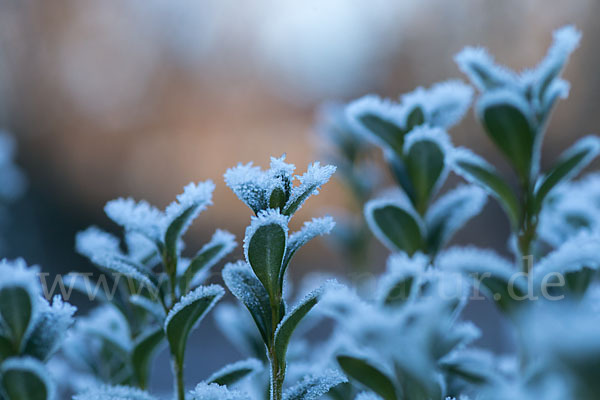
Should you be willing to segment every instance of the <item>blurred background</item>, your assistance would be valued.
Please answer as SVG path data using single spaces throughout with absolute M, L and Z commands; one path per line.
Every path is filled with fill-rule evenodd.
M 200 217 L 186 236 L 189 249 L 197 249 L 217 227 L 230 230 L 241 240 L 251 213 L 222 182 L 225 169 L 248 160 L 267 168 L 269 156 L 285 154 L 301 174 L 312 160 L 324 159 L 325 145 L 315 132 L 315 112 L 323 101 L 347 101 L 371 92 L 396 99 L 399 94 L 449 78 L 463 78 L 452 58 L 465 45 L 484 45 L 496 56 L 497 60 L 519 70 L 537 63 L 550 43 L 552 30 L 571 22 L 583 31 L 583 39 L 564 75 L 572 84 L 570 99 L 557 107 L 545 141 L 543 165 L 548 165 L 565 146 L 600 128 L 599 1 L 549 2 L 545 0 L 465 0 L 460 2 L 443 0 L 319 0 L 289 1 L 173 0 L 0 0 L 0 127 L 14 134 L 18 145 L 17 161 L 28 178 L 28 190 L 21 200 L 11 205 L 3 236 L 5 257 L 21 256 L 52 274 L 93 269 L 74 249 L 74 233 L 92 224 L 116 232 L 101 210 L 106 201 L 123 195 L 146 200 L 162 207 L 169 203 L 187 182 L 211 179 L 217 184 L 213 206 Z M 508 226 L 498 206 L 492 200 L 455 242 L 472 243 L 506 253 Z M 189 382 L 199 381 L 215 368 L 238 357 L 214 330 L 211 320 L 192 340 L 210 337 L 210 343 L 191 348 L 190 364 L 197 360 L 198 368 L 190 372 Z M 349 270 L 336 250 L 319 241 L 299 253 L 291 270 L 295 280 L 315 268 L 343 274 Z M 468 146 L 510 172 L 470 113 L 450 133 L 455 144 Z M 299 227 L 304 219 L 347 204 L 346 193 L 338 182 L 332 182 L 300 211 L 291 226 Z M 369 260 L 373 271 L 381 271 L 388 251 L 374 243 Z M 497 323 L 489 322 L 487 339 L 502 350 L 504 344 Z M 156 387 L 168 387 L 170 377 L 157 374 Z M 487 308 L 472 313 L 485 320 Z M 169 369 L 165 356 L 158 371 Z

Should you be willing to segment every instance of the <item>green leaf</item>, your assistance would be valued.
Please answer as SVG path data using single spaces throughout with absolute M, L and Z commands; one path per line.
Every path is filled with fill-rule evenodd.
M 30 292 L 26 287 L 15 285 L 13 286 L 5 286 L 0 289 L 0 315 L 5 326 L 12 339 L 15 350 L 20 350 L 26 332 L 29 326 L 33 316 L 33 308 L 35 300 Z
M 300 322 L 317 303 L 324 288 L 320 288 L 313 291 L 306 296 L 288 313 L 285 316 L 279 324 L 275 332 L 274 343 L 275 352 L 279 366 L 285 366 L 286 355 L 289 342 L 294 331 Z
M 200 286 L 179 300 L 169 312 L 165 320 L 164 329 L 170 345 L 171 352 L 179 362 L 183 361 L 187 339 L 190 333 L 194 328 L 208 312 L 224 294 L 224 289 L 218 285 L 211 285 L 209 286 Z
M 383 398 L 383 400 L 399 400 L 394 385 L 388 376 L 365 360 L 349 356 L 340 355 L 342 356 L 337 356 L 337 360 L 340 366 L 347 375 L 365 386 Z
M 287 225 L 283 225 L 283 221 L 280 219 L 273 220 L 270 215 L 276 215 L 273 213 L 269 214 L 264 214 L 253 220 L 253 224 L 247 229 L 245 241 L 246 256 L 247 260 L 254 272 L 269 294 L 273 301 L 280 290 L 278 283 L 280 272 L 286 248 L 287 236 Z
M 287 201 L 288 200 L 285 192 L 282 187 L 276 186 L 271 193 L 269 199 L 269 208 L 278 209 L 283 209 L 284 206 Z
M 165 249 L 167 260 L 171 260 L 166 264 L 171 264 L 177 261 L 178 253 L 178 242 L 186 227 L 191 221 L 195 217 L 197 209 L 200 207 L 200 204 L 193 204 L 185 209 L 184 211 L 169 224 L 165 234 Z M 175 271 L 170 271 L 171 275 Z
M 306 376 L 300 382 L 286 390 L 283 396 L 283 400 L 316 400 L 328 392 L 334 387 L 342 383 L 347 382 L 347 378 L 337 370 L 327 370 L 322 373 Z
M 523 182 L 530 177 L 536 129 L 526 100 L 513 92 L 506 90 L 496 90 L 485 93 L 477 103 L 477 113 L 489 136 L 496 145 L 504 154 L 512 164 Z
M 414 129 L 414 128 L 423 124 L 426 122 L 425 114 L 422 107 L 420 105 L 416 105 L 408 114 L 406 118 L 405 125 L 405 132 L 409 132 Z
M 239 261 L 235 263 L 226 264 L 222 272 L 223 280 L 233 295 L 245 305 L 254 320 L 264 342 L 267 345 L 270 341 L 270 335 L 272 327 L 272 321 L 269 296 L 264 287 L 253 273 L 249 265 L 243 261 Z
M 514 230 L 518 228 L 521 215 L 521 210 L 519 201 L 510 187 L 497 173 L 494 167 L 478 156 L 465 149 L 458 149 L 453 153 L 452 160 L 453 166 L 456 173 L 462 176 L 470 182 L 480 185 L 497 199 L 507 215 Z
M 5 359 L 13 356 L 17 354 L 15 350 L 12 342 L 10 338 L 6 337 L 7 336 L 0 335 L 0 363 Z
M 437 200 L 430 208 L 427 213 L 425 218 L 427 230 L 427 242 L 430 253 L 435 254 L 449 241 L 456 232 L 460 229 L 473 217 L 480 213 L 487 199 L 485 191 L 475 185 L 460 186 L 450 191 Z
M 388 199 L 378 199 L 369 201 L 365 206 L 365 217 L 370 228 L 377 238 L 392 251 L 403 251 L 410 255 L 412 255 L 423 248 L 423 235 L 422 222 L 410 204 L 402 198 L 392 198 Z
M 262 364 L 259 360 L 252 358 L 247 359 L 227 365 L 211 375 L 205 382 L 209 384 L 215 383 L 221 386 L 227 386 L 229 387 L 246 377 L 257 372 L 263 368 Z
M 535 209 L 538 212 L 541 208 L 544 200 L 550 191 L 558 184 L 571 178 L 576 175 L 584 168 L 597 156 L 600 151 L 600 139 L 595 136 L 587 136 L 579 140 L 562 154 L 550 171 L 541 178 L 537 186 L 535 202 L 536 202 Z
M 392 152 L 384 152 L 385 160 L 389 167 L 393 175 L 397 182 L 406 194 L 410 200 L 412 204 L 416 204 L 417 199 L 416 190 L 414 186 L 410 176 L 407 170 L 406 164 L 400 156 Z
M 150 370 L 153 358 L 162 343 L 165 336 L 162 327 L 155 327 L 148 329 L 142 333 L 134 340 L 133 347 L 131 354 L 131 361 L 138 384 L 143 388 L 147 387 Z
M 54 395 L 54 388 L 46 371 L 43 364 L 41 362 L 31 358 L 12 358 L 7 360 L 1 365 L 0 370 L 2 391 L 5 397 L 10 400 L 43 400 L 52 399 Z
M 101 268 L 115 274 L 124 276 L 130 280 L 129 284 L 136 283 L 146 288 L 154 293 L 158 290 L 156 280 L 149 270 L 129 259 L 108 254 L 98 254 L 92 258 L 92 262 Z
M 387 292 L 383 295 L 383 303 L 386 305 L 393 306 L 397 305 L 402 304 L 410 297 L 411 291 L 415 278 L 413 275 L 405 275 L 402 279 L 398 279 L 392 284 L 388 288 Z
M 406 134 L 406 130 L 402 128 L 396 123 L 390 119 L 386 119 L 373 113 L 366 113 L 357 117 L 358 120 L 369 132 L 377 138 L 379 142 L 384 143 L 397 153 L 401 154 L 404 141 L 404 135 Z
M 422 215 L 426 210 L 430 200 L 436 189 L 438 188 L 445 171 L 445 149 L 440 137 L 445 137 L 442 130 L 432 130 L 428 128 L 418 128 L 410 133 L 407 137 L 405 145 L 404 157 L 407 172 L 410 177 L 415 193 L 415 207 Z M 440 138 L 425 136 L 430 132 L 435 132 L 439 134 Z

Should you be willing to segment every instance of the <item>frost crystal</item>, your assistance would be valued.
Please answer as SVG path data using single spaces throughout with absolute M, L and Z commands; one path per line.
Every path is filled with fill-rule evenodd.
M 98 388 L 93 388 L 73 397 L 73 400 L 155 400 L 157 399 L 146 392 L 139 389 L 127 386 L 102 386 Z
M 429 141 L 434 143 L 441 149 L 444 154 L 447 154 L 452 147 L 450 139 L 447 133 L 442 128 L 424 126 L 420 126 L 413 129 L 410 133 L 406 135 L 403 147 L 404 153 L 408 153 L 414 144 L 423 141 Z
M 600 234 L 583 231 L 564 243 L 556 250 L 552 252 L 538 262 L 534 269 L 536 276 L 542 278 L 546 275 L 554 272 L 565 273 L 575 271 L 585 267 L 597 270 L 600 266 Z
M 321 236 L 330 233 L 335 226 L 335 222 L 331 216 L 325 216 L 327 217 L 315 218 L 310 221 L 306 221 L 300 231 L 295 232 L 289 236 L 289 246 L 299 248 L 317 236 Z
M 292 399 L 315 400 L 329 391 L 331 388 L 348 381 L 346 377 L 343 374 L 336 370 L 329 369 L 323 372 L 304 377 L 299 383 L 288 389 L 284 394 L 284 399 Z
M 215 383 L 211 384 L 201 383 L 196 386 L 196 387 L 190 394 L 192 400 L 251 400 L 250 396 L 244 393 L 238 391 L 230 390 L 225 386 L 221 386 Z
M 195 217 L 210 204 L 212 204 L 212 193 L 214 189 L 214 184 L 210 181 L 205 181 L 197 184 L 191 183 L 186 186 L 183 193 L 177 196 L 177 200 L 169 205 L 164 212 L 144 201 L 136 202 L 131 198 L 121 198 L 114 200 L 108 202 L 105 207 L 105 211 L 108 217 L 118 224 L 124 227 L 126 231 L 135 231 L 143 234 L 154 241 L 161 241 L 170 223 L 191 207 L 195 206 L 191 216 L 185 220 L 186 224 L 183 227 L 182 232 L 184 232 Z
M 211 297 L 213 298 L 210 305 L 206 309 L 205 313 L 212 309 L 217 302 L 222 298 L 225 293 L 224 289 L 221 286 L 213 284 L 208 286 L 200 286 L 184 296 L 172 307 L 164 321 L 165 331 L 173 317 L 183 309 L 193 303 L 202 298 Z
M 76 238 L 76 248 L 77 252 L 91 259 L 97 253 L 121 254 L 119 239 L 115 236 L 100 229 L 94 226 L 91 226 L 85 230 L 77 233 Z
M 250 375 L 259 371 L 263 368 L 263 364 L 257 359 L 253 358 L 248 358 L 250 359 L 243 360 L 229 364 L 217 371 L 208 378 L 207 377 L 206 382 L 210 382 L 220 376 L 226 375 L 230 373 L 241 369 L 245 369 L 253 371 Z
M 284 209 L 287 209 L 291 206 L 297 204 L 295 210 L 297 211 L 306 200 L 310 196 L 318 194 L 321 186 L 328 182 L 330 178 L 336 170 L 336 167 L 332 165 L 321 166 L 319 162 L 315 162 L 310 164 L 306 172 L 300 176 L 296 176 L 301 184 L 292 188 L 290 197 L 285 205 Z
M 492 56 L 484 48 L 466 47 L 455 56 L 455 61 L 463 73 L 468 76 L 471 81 L 481 91 L 504 86 L 518 88 L 518 78 L 515 73 L 504 66 L 496 64 Z

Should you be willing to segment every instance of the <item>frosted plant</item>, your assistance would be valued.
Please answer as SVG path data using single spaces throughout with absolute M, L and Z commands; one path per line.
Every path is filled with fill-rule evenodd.
M 55 398 L 55 384 L 44 364 L 59 348 L 73 322 L 74 307 L 62 301 L 60 296 L 53 297 L 51 305 L 42 295 L 42 290 L 38 276 L 39 271 L 38 267 L 28 267 L 23 260 L 9 261 L 5 259 L 0 262 L 0 345 L 0 394 L 3 399 L 12 400 L 46 400 Z
M 323 306 L 338 323 L 336 334 L 338 341 L 337 361 L 345 373 L 356 383 L 372 392 L 384 400 L 407 399 L 428 399 L 441 398 L 452 393 L 448 383 L 451 378 L 458 377 L 469 382 L 485 382 L 484 369 L 470 372 L 464 358 L 465 346 L 479 336 L 479 331 L 472 324 L 457 321 L 457 314 L 464 303 L 463 299 L 467 292 L 461 289 L 445 298 L 439 294 L 446 291 L 441 288 L 449 283 L 457 289 L 461 287 L 462 281 L 460 274 L 431 273 L 425 270 L 427 258 L 420 255 L 415 259 L 409 259 L 403 254 L 401 259 L 391 260 L 386 274 L 381 280 L 378 297 L 374 302 L 365 302 L 349 289 L 343 288 L 338 291 L 330 291 L 323 300 Z M 411 296 L 405 296 L 400 293 L 400 285 L 389 285 L 395 276 Z M 399 270 L 405 267 L 405 273 L 402 278 Z M 370 398 L 365 393 L 358 398 Z M 414 279 L 406 279 L 410 275 Z
M 392 251 L 402 251 L 412 255 L 419 252 L 435 256 L 458 230 L 471 218 L 479 213 L 486 201 L 486 193 L 474 186 L 455 188 L 432 204 L 432 200 L 446 179 L 449 169 L 447 158 L 454 150 L 446 130 L 459 121 L 470 105 L 473 89 L 458 81 L 448 81 L 434 85 L 431 89 L 418 88 L 413 92 L 403 95 L 399 103 L 372 96 L 366 96 L 351 103 L 346 111 L 354 129 L 382 148 L 385 157 L 401 190 L 387 193 L 367 203 L 364 208 L 365 217 L 373 233 Z
M 106 343 L 112 344 L 123 360 L 122 375 L 108 379 L 109 383 L 135 385 L 145 389 L 153 355 L 160 344 L 166 340 L 171 353 L 176 399 L 183 400 L 185 396 L 183 370 L 186 345 L 189 334 L 222 296 L 225 290 L 218 285 L 202 285 L 208 274 L 209 269 L 232 250 L 236 245 L 233 234 L 218 229 L 210 241 L 199 250 L 191 259 L 182 256 L 183 244 L 182 237 L 194 219 L 212 202 L 213 182 L 208 181 L 186 185 L 183 193 L 163 211 L 143 201 L 137 202 L 130 198 L 113 200 L 107 203 L 105 209 L 107 216 L 125 229 L 127 252 L 122 251 L 119 239 L 94 227 L 78 234 L 76 246 L 79 252 L 87 257 L 103 271 L 113 274 L 115 286 L 119 286 L 125 294 L 112 299 L 112 305 L 121 313 L 126 326 L 118 333 L 96 325 L 106 325 L 100 321 L 92 322 L 82 329 L 97 336 Z M 101 319 L 111 314 L 103 311 Z
M 226 265 L 223 271 L 223 278 L 228 288 L 248 309 L 261 336 L 270 366 L 270 396 L 272 400 L 313 399 L 318 395 L 309 395 L 313 387 L 320 387 L 318 396 L 341 382 L 341 378 L 333 378 L 328 374 L 302 381 L 290 392 L 283 393 L 287 366 L 287 352 L 291 336 L 302 319 L 317 303 L 323 292 L 322 288 L 312 291 L 292 308 L 287 307 L 283 293 L 287 268 L 293 256 L 298 249 L 317 236 L 329 233 L 335 224 L 330 217 L 317 218 L 305 223 L 301 230 L 290 235 L 288 225 L 290 218 L 310 196 L 317 193 L 321 186 L 327 182 L 336 169 L 333 165 L 322 166 L 317 162 L 310 165 L 306 173 L 300 176 L 293 177 L 294 165 L 285 163 L 285 157 L 271 159 L 270 169 L 264 172 L 250 164 L 240 165 L 225 172 L 225 181 L 239 198 L 258 215 L 251 217 L 251 224 L 247 227 L 244 242 L 245 260 Z M 293 185 L 297 177 L 299 184 Z M 306 395 L 295 395 L 306 391 Z
M 582 230 L 590 232 L 600 232 L 600 174 L 592 173 L 575 182 L 568 182 L 558 185 L 548 197 L 540 214 L 538 228 L 539 239 L 555 248 L 560 246 L 564 242 L 576 235 Z
M 546 56 L 534 69 L 525 71 L 519 74 L 495 63 L 491 56 L 482 48 L 466 48 L 456 56 L 456 62 L 481 92 L 475 108 L 476 114 L 489 137 L 511 164 L 518 178 L 519 190 L 515 192 L 488 162 L 466 149 L 460 149 L 452 154 L 452 164 L 455 171 L 470 181 L 480 185 L 497 198 L 508 216 L 516 242 L 519 256 L 523 258 L 523 270 L 527 272 L 531 262 L 525 258 L 532 255 L 532 244 L 535 240 L 540 211 L 547 196 L 559 183 L 567 181 L 580 172 L 600 151 L 600 140 L 595 136 L 583 137 L 561 155 L 550 170 L 543 174 L 540 173 L 541 145 L 551 111 L 558 99 L 567 97 L 570 85 L 559 77 L 570 56 L 579 43 L 581 34 L 572 26 L 566 26 L 554 32 L 554 41 Z
M 373 194 L 375 189 L 381 182 L 381 171 L 369 157 L 372 147 L 368 141 L 351 127 L 347 118 L 344 105 L 335 103 L 327 103 L 320 107 L 318 115 L 316 129 L 320 137 L 327 145 L 326 156 L 337 168 L 336 178 L 344 187 L 349 201 L 347 205 L 348 211 L 335 211 L 337 225 L 330 236 L 330 240 L 338 249 L 355 273 L 367 269 L 368 253 L 371 237 L 369 229 L 361 215 L 365 204 Z

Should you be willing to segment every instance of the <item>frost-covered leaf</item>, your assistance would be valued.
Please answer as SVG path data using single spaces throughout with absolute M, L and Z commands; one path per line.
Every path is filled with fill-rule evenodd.
M 328 392 L 332 388 L 342 383 L 347 382 L 347 378 L 337 370 L 327 370 L 321 373 L 310 375 L 305 377 L 298 383 L 285 391 L 283 398 L 285 400 L 316 400 Z
M 384 400 L 398 400 L 399 398 L 392 380 L 383 372 L 365 360 L 349 356 L 341 355 L 337 357 L 337 361 L 344 372 L 350 377 L 368 388 L 379 395 Z
M 468 275 L 478 283 L 476 289 L 482 289 L 489 298 L 494 300 L 503 311 L 511 311 L 517 302 L 525 297 L 527 290 L 527 284 L 517 274 L 513 264 L 499 256 L 494 251 L 468 247 L 463 248 L 455 247 L 440 254 L 438 258 L 437 265 L 440 270 L 460 272 Z
M 376 96 L 369 95 L 356 100 L 348 105 L 346 112 L 347 117 L 354 129 L 370 140 L 382 147 L 389 148 L 399 154 L 401 153 L 406 132 L 403 119 L 404 115 L 404 111 L 400 104 L 394 103 L 388 100 L 383 100 Z
M 205 382 L 209 384 L 214 383 L 219 385 L 228 387 L 249 376 L 261 370 L 263 367 L 262 363 L 258 360 L 253 358 L 248 359 L 229 364 L 212 374 Z
M 524 98 L 512 91 L 500 89 L 484 93 L 476 105 L 477 114 L 491 139 L 510 161 L 523 181 L 530 176 L 533 158 L 534 144 L 536 137 L 536 127 L 529 106 Z
M 155 280 L 150 271 L 141 266 L 137 265 L 133 262 L 123 257 L 116 257 L 112 255 L 99 253 L 93 256 L 92 262 L 103 269 L 113 273 L 117 276 L 121 275 L 139 284 L 154 293 L 158 290 L 156 284 Z
M 166 255 L 169 260 L 175 260 L 178 255 L 178 242 L 196 217 L 208 206 L 212 204 L 212 196 L 215 186 L 213 182 L 209 180 L 197 184 L 191 183 L 184 187 L 184 193 L 177 195 L 177 200 L 169 205 L 165 211 L 165 217 L 168 224 L 165 233 L 164 240 Z
M 278 365 L 285 366 L 287 350 L 292 335 L 299 323 L 318 302 L 320 297 L 324 290 L 324 286 L 313 291 L 307 295 L 292 309 L 286 314 L 277 327 L 274 338 L 274 347 Z
M 462 72 L 466 74 L 474 85 L 481 91 L 493 89 L 501 87 L 518 87 L 518 79 L 516 75 L 506 67 L 496 64 L 492 56 L 483 48 L 467 47 L 455 56 L 455 60 Z
M 131 361 L 138 384 L 142 387 L 147 387 L 152 361 L 154 356 L 163 342 L 165 335 L 162 327 L 155 327 L 153 328 L 149 328 L 137 336 L 133 344 L 133 348 L 131 354 Z
M 423 126 L 414 129 L 406 136 L 403 148 L 404 158 L 407 172 L 411 180 L 415 196 L 415 206 L 422 214 L 426 209 L 430 199 L 435 193 L 444 180 L 447 173 L 445 160 L 445 156 L 451 147 L 450 139 L 446 133 L 440 128 L 431 128 Z
M 286 248 L 288 229 L 288 218 L 277 210 L 268 210 L 259 212 L 258 217 L 252 217 L 251 225 L 247 227 L 244 242 L 245 257 L 248 263 L 252 268 L 254 272 L 269 294 L 272 299 L 274 299 L 278 290 L 279 284 L 279 276 L 283 261 Z
M 39 301 L 38 314 L 33 322 L 33 327 L 25 343 L 23 352 L 42 361 L 46 361 L 54 352 L 56 352 L 67 334 L 67 330 L 74 324 L 73 314 L 77 309 L 68 303 L 63 303 L 61 296 L 54 296 L 51 307 L 44 298 Z
M 0 281 L 0 315 L 3 329 L 11 338 L 13 345 L 16 350 L 21 350 L 27 335 L 33 327 L 31 323 L 35 315 L 38 302 L 38 297 L 41 293 L 39 280 L 37 276 L 38 268 L 34 267 L 28 268 L 22 258 L 11 262 L 5 259 L 0 262 L 0 275 L 2 278 Z
M 329 234 L 335 225 L 333 218 L 329 216 L 319 218 L 314 218 L 310 221 L 305 222 L 301 230 L 290 235 L 288 241 L 279 278 L 280 285 L 282 285 L 286 269 L 296 251 L 315 237 Z
M 596 136 L 589 135 L 579 140 L 562 154 L 552 168 L 538 183 L 536 193 L 536 210 L 540 209 L 545 198 L 556 185 L 571 178 L 576 175 L 592 161 L 600 152 L 600 139 Z
M 432 126 L 436 126 L 448 128 L 455 124 L 464 116 L 470 105 L 473 94 L 473 89 L 459 80 L 450 80 L 441 82 L 435 84 L 425 92 L 424 107 L 427 112 L 426 120 Z
M 102 387 L 92 388 L 74 396 L 72 400 L 155 400 L 157 399 L 146 392 L 136 388 L 125 386 L 100 386 Z
M 507 215 L 513 227 L 518 227 L 521 214 L 521 208 L 518 200 L 510 187 L 498 174 L 495 168 L 480 157 L 465 148 L 459 148 L 452 152 L 451 163 L 455 172 L 470 182 L 480 185 L 499 201 Z
M 75 330 L 84 336 L 89 337 L 95 337 L 100 339 L 116 352 L 123 354 L 129 354 L 131 347 L 131 341 L 130 343 L 131 334 L 128 322 L 120 311 L 111 303 L 107 303 L 92 310 L 88 316 L 81 317 L 76 320 Z M 64 351 L 76 350 L 65 346 Z
M 211 285 L 209 286 L 200 286 L 183 297 L 171 308 L 165 320 L 164 327 L 165 333 L 170 345 L 171 351 L 178 361 L 182 361 L 184 356 L 187 340 L 190 333 L 210 310 L 221 298 L 224 294 L 224 289 L 218 285 Z
M 132 198 L 120 198 L 110 201 L 106 204 L 104 210 L 108 217 L 116 223 L 124 228 L 128 231 L 136 231 L 146 236 L 155 242 L 162 240 L 162 235 L 164 231 L 166 222 L 164 213 L 156 207 L 152 206 L 146 201 L 135 202 Z
M 402 304 L 410 298 L 417 286 L 418 276 L 424 272 L 429 263 L 427 257 L 420 253 L 415 254 L 412 258 L 404 253 L 397 253 L 392 255 L 388 259 L 386 273 L 379 279 L 377 293 L 378 291 L 378 299 L 381 304 L 395 306 Z
M 91 259 L 97 254 L 102 253 L 117 254 L 121 255 L 122 254 L 119 243 L 119 238 L 94 226 L 91 226 L 85 230 L 77 233 L 76 236 L 76 248 L 77 252 Z
M 190 392 L 190 400 L 252 400 L 248 394 L 238 391 L 230 390 L 225 386 L 221 386 L 215 383 L 199 383 L 193 391 Z
M 403 251 L 410 255 L 423 248 L 423 230 L 422 221 L 406 198 L 401 196 L 394 196 L 372 200 L 367 203 L 364 210 L 365 217 L 370 228 L 377 238 L 392 251 Z
M 156 301 L 154 301 L 147 297 L 135 294 L 128 297 L 129 302 L 135 306 L 146 312 L 154 317 L 156 321 L 162 325 L 166 316 L 164 308 Z
M 314 162 L 308 166 L 307 171 L 302 175 L 297 177 L 301 183 L 297 186 L 292 187 L 289 198 L 282 210 L 282 214 L 288 216 L 292 216 L 303 204 L 310 196 L 318 194 L 321 186 L 328 182 L 330 178 L 336 170 L 336 167 L 332 165 L 321 166 L 319 162 Z
M 268 294 L 263 286 L 253 273 L 250 266 L 245 261 L 239 261 L 236 263 L 230 263 L 225 266 L 222 272 L 223 279 L 225 283 L 234 296 L 244 304 L 250 313 L 258 328 L 265 343 L 269 342 L 270 334 L 272 327 L 272 321 L 270 303 Z
M 215 264 L 232 251 L 237 245 L 234 235 L 224 230 L 217 229 L 208 243 L 206 243 L 194 257 L 180 279 L 182 279 L 182 287 L 192 285 L 201 280 Z
M 427 239 L 429 250 L 435 254 L 450 240 L 452 236 L 468 222 L 473 217 L 480 213 L 487 199 L 486 193 L 476 185 L 464 185 L 451 190 L 440 198 L 431 206 L 426 215 Z
M 572 25 L 568 25 L 557 30 L 553 34 L 553 42 L 546 55 L 533 72 L 535 83 L 533 93 L 534 96 L 541 104 L 552 90 L 552 86 L 556 81 L 567 61 L 571 53 L 575 50 L 579 43 L 582 34 Z
M 536 264 L 533 269 L 534 273 L 534 277 L 537 283 L 549 285 L 556 284 L 557 273 L 564 278 L 567 289 L 575 293 L 583 294 L 587 289 L 593 277 L 594 272 L 600 268 L 600 235 L 597 233 L 592 233 L 583 231 L 567 241 L 556 250 L 547 255 Z
M 0 375 L 2 392 L 5 397 L 10 400 L 54 400 L 55 388 L 43 364 L 39 361 L 32 358 L 24 357 L 22 358 L 11 358 L 4 361 L 0 366 Z

